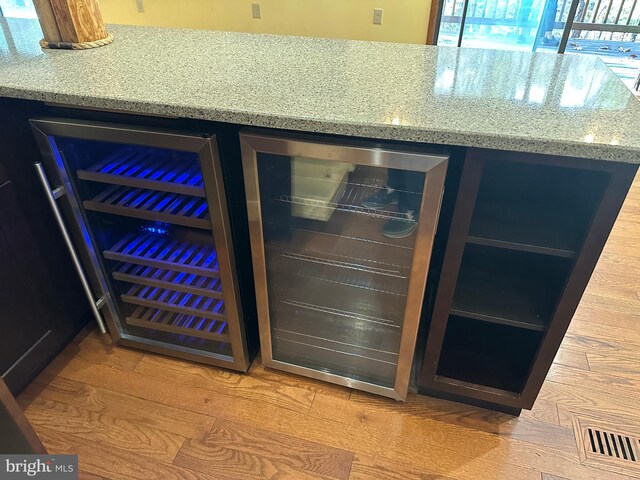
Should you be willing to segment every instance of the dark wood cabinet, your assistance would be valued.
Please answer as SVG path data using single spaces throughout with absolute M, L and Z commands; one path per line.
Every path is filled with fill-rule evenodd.
M 0 303 L 0 375 L 14 395 L 21 391 L 78 332 L 90 319 L 90 311 L 74 269 L 39 183 L 33 165 L 40 157 L 27 119 L 41 108 L 35 104 L 10 100 L 1 100 L 0 105 Z
M 0 303 L 3 307 L 3 320 L 0 326 L 0 371 L 10 384 L 16 382 L 11 380 L 22 370 L 22 366 L 34 350 L 47 343 L 51 334 L 50 322 L 39 291 L 43 287 L 32 281 L 39 278 L 36 272 L 40 267 L 39 248 L 35 242 L 35 238 L 22 211 L 16 195 L 14 185 L 9 181 L 0 186 L 0 263 L 1 267 L 0 272 Z
M 47 452 L 31 425 L 28 421 L 20 407 L 4 382 L 0 378 L 0 431 L 3 433 L 0 436 L 0 452 L 3 454 L 46 454 Z
M 429 330 L 420 380 L 420 392 L 490 407 L 517 414 L 523 408 L 531 408 L 568 327 L 636 172 L 635 165 L 519 153 L 468 149 L 447 242 L 435 299 L 430 309 Z
M 73 315 L 66 316 L 55 308 L 56 299 L 52 297 L 57 289 L 62 288 L 64 284 L 49 274 L 45 257 L 46 245 L 39 244 L 39 239 L 30 226 L 21 206 L 13 183 L 9 181 L 0 186 L 0 271 L 0 304 L 2 308 L 0 327 L 0 375 L 13 392 L 18 392 L 35 376 L 81 326 L 82 322 L 73 322 Z

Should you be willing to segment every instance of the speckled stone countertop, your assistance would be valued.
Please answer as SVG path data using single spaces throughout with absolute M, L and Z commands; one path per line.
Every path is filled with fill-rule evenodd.
M 116 39 L 110 46 L 84 51 L 41 50 L 38 44 L 41 34 L 36 20 L 0 19 L 0 96 L 12 97 L 156 115 L 165 115 L 286 129 L 377 138 L 546 153 L 625 162 L 640 163 L 640 103 L 600 60 L 591 56 L 499 51 L 207 31 L 183 30 L 115 25 L 108 27 Z

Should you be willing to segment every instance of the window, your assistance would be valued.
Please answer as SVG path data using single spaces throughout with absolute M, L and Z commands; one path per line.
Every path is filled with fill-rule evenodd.
M 24 18 L 37 18 L 36 12 L 32 0 L 0 0 L 0 16 Z

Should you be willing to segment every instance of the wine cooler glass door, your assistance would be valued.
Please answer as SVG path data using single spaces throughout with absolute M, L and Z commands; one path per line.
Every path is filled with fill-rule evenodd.
M 221 172 L 217 154 L 215 139 L 173 132 L 95 123 L 58 120 L 33 120 L 44 155 L 52 158 L 72 212 L 68 223 L 75 223 L 81 233 L 77 237 L 102 291 L 106 292 L 106 304 L 110 330 L 115 340 L 126 344 L 216 365 L 245 370 L 248 364 L 232 262 L 233 255 Z
M 442 154 L 410 153 L 273 138 L 259 135 L 243 135 L 242 142 L 259 309 L 262 356 L 266 365 L 401 399 L 406 395 L 431 246 L 441 197 L 447 156 Z

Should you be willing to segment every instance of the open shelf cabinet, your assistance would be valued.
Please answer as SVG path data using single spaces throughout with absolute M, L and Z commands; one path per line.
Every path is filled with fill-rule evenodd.
M 543 334 L 512 326 L 492 324 L 458 316 L 450 316 L 448 320 L 441 355 L 436 374 L 439 378 L 457 380 L 470 385 L 481 385 L 506 392 L 508 394 L 516 394 L 522 391 Z
M 526 251 L 548 255 L 575 258 L 579 252 L 596 210 L 601 201 L 608 183 L 608 175 L 598 171 L 569 168 L 556 165 L 540 165 L 502 160 L 485 162 L 467 238 L 468 242 Z
M 429 328 L 419 384 L 421 392 L 515 413 L 524 408 L 531 408 L 584 290 L 631 183 L 636 169 L 631 165 L 540 155 L 468 149 L 440 272 L 434 273 L 440 280 L 430 309 Z
M 550 321 L 555 306 L 561 294 L 572 262 L 567 259 L 499 248 L 467 244 L 464 251 L 461 263 L 451 309 L 452 314 L 492 323 L 507 325 L 537 331 L 545 331 Z

